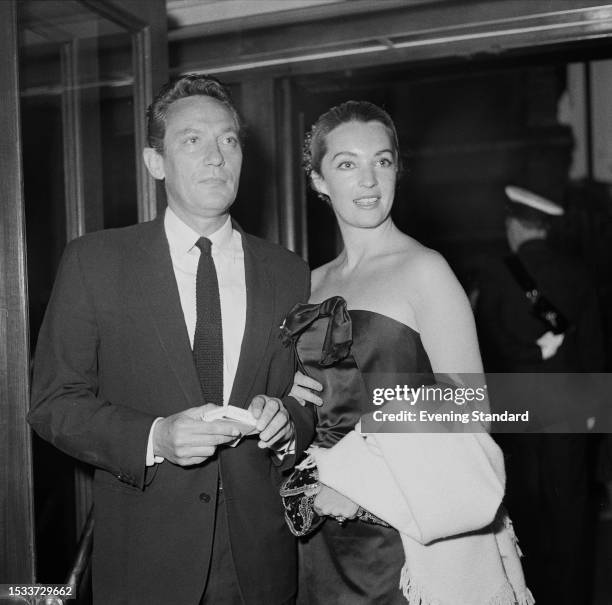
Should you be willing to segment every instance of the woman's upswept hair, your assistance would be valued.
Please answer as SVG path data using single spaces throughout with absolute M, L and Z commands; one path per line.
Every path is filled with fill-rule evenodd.
M 220 81 L 213 77 L 207 75 L 187 74 L 163 86 L 147 110 L 147 133 L 148 145 L 153 148 L 159 153 L 163 153 L 163 145 L 168 107 L 175 101 L 192 96 L 209 96 L 223 103 L 231 113 L 236 123 L 239 137 L 242 143 L 244 136 L 244 129 L 242 121 L 228 90 Z

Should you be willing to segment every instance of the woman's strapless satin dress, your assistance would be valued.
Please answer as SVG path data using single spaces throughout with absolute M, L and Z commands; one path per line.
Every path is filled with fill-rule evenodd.
M 373 389 L 398 385 L 418 386 L 435 382 L 431 366 L 418 333 L 403 323 L 375 312 L 363 310 L 347 310 L 345 301 L 340 297 L 333 297 L 319 304 L 298 305 L 287 317 L 282 328 L 285 339 L 294 345 L 303 371 L 323 384 L 322 398 L 325 404 L 317 410 L 319 421 L 314 446 L 331 447 L 357 424 L 361 416 L 376 409 L 372 401 Z M 393 605 L 407 602 L 399 589 L 400 573 L 405 558 L 399 534 L 391 528 L 354 520 L 341 525 L 334 519 L 328 518 L 312 535 L 300 540 L 300 605 Z

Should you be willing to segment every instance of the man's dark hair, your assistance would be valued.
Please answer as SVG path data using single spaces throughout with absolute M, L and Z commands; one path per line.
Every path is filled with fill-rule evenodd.
M 232 114 L 237 126 L 239 138 L 242 143 L 244 135 L 242 121 L 228 90 L 218 79 L 207 75 L 187 74 L 175 80 L 169 82 L 163 86 L 147 110 L 147 135 L 148 145 L 161 154 L 165 150 L 163 145 L 165 133 L 166 119 L 168 108 L 172 103 L 180 99 L 198 95 L 211 97 L 223 103 Z

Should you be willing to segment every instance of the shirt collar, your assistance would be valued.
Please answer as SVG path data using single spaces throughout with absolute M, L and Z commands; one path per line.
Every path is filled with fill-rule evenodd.
M 173 255 L 181 256 L 188 253 L 194 248 L 196 243 L 200 237 L 198 233 L 185 223 L 174 213 L 170 207 L 167 207 L 165 212 L 164 221 L 164 225 L 170 249 Z M 227 219 L 220 228 L 206 237 L 211 240 L 213 253 L 218 252 L 232 252 L 233 230 L 231 219 L 228 214 Z

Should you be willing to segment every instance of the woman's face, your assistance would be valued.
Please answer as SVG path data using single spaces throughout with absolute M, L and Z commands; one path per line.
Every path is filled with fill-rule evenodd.
M 340 125 L 329 133 L 326 138 L 327 151 L 321 162 L 320 174 L 313 173 L 312 177 L 315 188 L 330 198 L 332 207 L 339 222 L 362 228 L 373 228 L 381 224 L 389 215 L 394 197 L 397 172 L 397 160 L 390 134 L 382 123 L 376 121 L 366 122 L 351 121 Z

